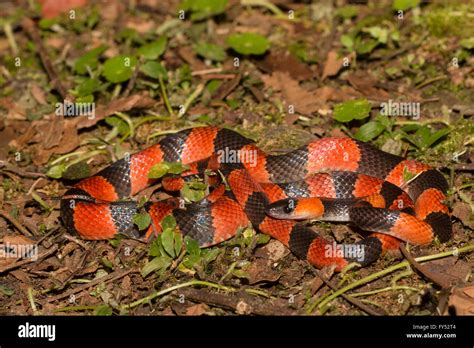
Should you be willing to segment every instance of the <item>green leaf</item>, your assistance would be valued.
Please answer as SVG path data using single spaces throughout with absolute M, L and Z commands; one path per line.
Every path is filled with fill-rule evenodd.
M 98 58 L 108 47 L 104 45 L 100 46 L 95 48 L 89 51 L 76 60 L 74 64 L 74 71 L 80 74 L 84 74 L 87 73 L 87 66 L 92 70 L 96 68 L 98 64 Z
M 183 198 L 187 199 L 188 201 L 195 202 L 202 200 L 205 196 L 205 192 L 204 189 L 195 189 L 191 187 L 189 183 L 187 183 L 181 190 L 180 192 Z
M 263 244 L 267 244 L 271 238 L 269 235 L 263 234 L 261 233 L 257 235 L 257 244 L 259 245 Z
M 14 294 L 15 292 L 14 290 L 6 286 L 7 285 L 0 284 L 0 292 L 7 296 L 10 296 Z
M 451 129 L 447 128 L 443 128 L 434 132 L 434 133 L 429 136 L 427 143 L 427 147 L 430 147 L 440 139 L 449 133 L 450 133 Z
M 166 215 L 160 223 L 162 230 L 168 229 L 174 231 L 177 225 L 175 218 L 171 215 Z
M 392 4 L 392 8 L 397 11 L 402 10 L 400 11 L 404 11 L 415 7 L 419 5 L 420 1 L 421 0 L 394 0 Z
M 168 162 L 168 173 L 171 174 L 179 174 L 185 171 L 190 169 L 190 166 L 179 162 Z
M 148 178 L 155 179 L 161 178 L 162 177 L 167 174 L 169 167 L 169 166 L 167 163 L 163 162 L 153 165 L 148 174 Z
M 148 252 L 149 256 L 159 256 L 166 255 L 161 242 L 161 235 L 158 235 L 154 241 L 151 244 Z
M 380 43 L 377 41 L 372 39 L 368 39 L 368 40 L 359 41 L 356 46 L 356 52 L 359 54 L 364 55 L 362 54 L 367 54 L 373 51 L 373 49 Z
M 227 37 L 226 41 L 229 46 L 237 52 L 241 54 L 247 55 L 252 54 L 256 55 L 260 55 L 264 53 L 269 49 L 270 45 L 269 41 L 264 37 L 258 34 L 252 33 L 244 33 L 240 34 L 233 34 Z
M 459 42 L 461 46 L 467 49 L 473 49 L 474 47 L 474 37 L 472 37 L 464 39 Z
M 349 35 L 342 35 L 340 39 L 341 43 L 346 47 L 351 50 L 354 44 L 353 38 Z
M 109 59 L 105 62 L 103 74 L 107 80 L 113 83 L 120 83 L 126 81 L 130 79 L 133 73 L 133 69 L 137 61 L 135 57 L 123 55 L 120 55 Z
M 147 76 L 155 79 L 159 79 L 161 77 L 165 82 L 168 78 L 168 75 L 166 69 L 158 62 L 153 61 L 149 61 L 145 63 L 140 67 L 140 71 L 142 72 Z
M 83 80 L 80 84 L 76 86 L 75 92 L 78 97 L 83 97 L 92 94 L 100 89 L 101 85 L 100 81 L 98 79 L 94 78 L 92 79 L 87 79 Z
M 365 99 L 356 99 L 335 105 L 334 110 L 334 116 L 333 114 L 334 119 L 340 122 L 347 122 L 351 121 L 355 119 L 362 119 L 368 117 L 370 113 L 371 107 L 370 103 Z
M 357 139 L 363 141 L 369 141 L 375 138 L 383 132 L 385 128 L 380 122 L 375 121 L 371 121 L 361 126 L 354 136 Z
M 138 50 L 138 54 L 149 60 L 154 60 L 161 56 L 164 53 L 166 49 L 167 41 L 167 37 L 163 36 L 154 42 L 141 46 Z
M 183 0 L 179 8 L 186 11 L 188 10 L 192 12 L 191 16 L 191 20 L 196 21 L 208 18 L 219 14 L 224 13 L 228 0 Z
M 105 119 L 105 121 L 106 123 L 111 126 L 119 128 L 118 129 L 118 131 L 120 135 L 124 135 L 125 134 L 129 131 L 129 127 L 128 123 L 121 118 L 116 116 L 110 116 Z
M 69 180 L 77 180 L 85 178 L 90 176 L 91 174 L 90 168 L 86 161 L 83 161 L 67 166 L 65 170 L 62 174 L 62 178 Z
M 136 226 L 137 224 L 138 229 L 141 230 L 147 229 L 151 222 L 151 218 L 149 214 L 145 212 L 145 213 L 134 214 L 133 221 Z
M 345 19 L 349 19 L 353 17 L 357 16 L 358 10 L 357 6 L 351 5 L 346 5 L 336 10 L 335 15 L 341 17 Z
M 65 165 L 63 164 L 57 164 L 59 165 L 54 165 L 54 166 L 49 168 L 46 174 L 48 176 L 52 178 L 57 179 L 61 178 L 63 173 L 66 169 Z
M 203 252 L 203 258 L 205 263 L 207 264 L 215 260 L 219 254 L 220 252 L 219 248 L 214 248 L 210 249 L 204 249 Z
M 289 52 L 304 62 L 309 63 L 316 63 L 318 59 L 314 52 L 309 52 L 310 50 L 305 43 L 306 42 L 298 42 L 298 41 L 291 44 L 288 48 Z
M 377 39 L 379 43 L 385 44 L 387 41 L 389 32 L 388 29 L 379 27 L 380 26 L 374 26 L 361 30 L 368 33 L 374 38 Z
M 101 305 L 97 307 L 94 310 L 93 314 L 96 316 L 111 316 L 113 312 L 112 308 L 107 305 Z
M 174 233 L 173 229 L 166 228 L 168 229 L 164 229 L 161 235 L 161 241 L 164 249 L 167 253 L 169 255 L 173 258 L 175 257 L 174 246 Z
M 170 266 L 172 260 L 170 257 L 166 256 L 159 256 L 161 257 L 156 257 L 150 261 L 145 264 L 141 271 L 141 274 L 144 279 L 147 275 L 148 275 L 153 272 L 161 269 L 165 269 Z
M 181 253 L 183 246 L 183 238 L 182 234 L 178 232 L 174 232 L 174 247 L 175 255 L 179 255 Z
M 184 240 L 187 253 L 190 255 L 197 255 L 199 256 L 201 254 L 201 250 L 197 241 L 187 236 L 185 236 Z
M 208 43 L 200 42 L 202 43 L 197 44 L 195 49 L 197 54 L 205 58 L 215 61 L 222 61 L 226 58 L 226 54 L 224 49 L 221 47 L 217 45 Z

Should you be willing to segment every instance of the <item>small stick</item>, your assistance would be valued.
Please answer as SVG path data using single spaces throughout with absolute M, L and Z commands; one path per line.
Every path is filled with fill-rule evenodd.
M 38 256 L 37 260 L 28 259 L 22 260 L 6 266 L 0 268 L 0 274 L 2 273 L 30 263 L 33 262 L 38 262 L 47 257 L 53 254 L 58 250 L 58 247 L 59 246 L 55 245 L 42 254 Z
M 341 294 L 342 297 L 350 303 L 367 313 L 374 316 L 379 316 L 386 315 L 386 313 L 384 312 L 380 312 L 371 308 L 363 303 L 359 300 L 345 294 Z M 337 287 L 335 286 L 328 280 L 318 272 L 316 272 L 316 273 L 321 280 L 330 288 L 335 291 L 337 290 Z
M 3 161 L 0 161 L 0 167 L 3 171 L 7 171 L 16 174 L 21 177 L 36 179 L 37 178 L 42 178 L 46 177 L 46 175 L 42 173 L 30 172 L 25 171 L 19 168 L 9 164 Z
M 33 236 L 33 233 L 32 233 L 25 228 L 15 219 L 9 214 L 5 211 L 4 210 L 0 210 L 0 216 L 1 216 L 7 220 L 17 228 L 22 234 L 26 236 L 31 237 Z
M 52 83 L 55 87 L 61 96 L 65 100 L 70 100 L 73 98 L 69 96 L 65 88 L 62 84 L 59 78 L 58 74 L 56 70 L 52 64 L 49 58 L 46 50 L 43 44 L 39 33 L 35 23 L 32 19 L 26 17 L 22 20 L 21 24 L 23 28 L 28 34 L 35 43 L 37 47 L 38 53 L 49 77 Z
M 115 271 L 111 273 L 106 276 L 95 279 L 88 283 L 69 290 L 61 294 L 45 299 L 47 303 L 53 302 L 71 296 L 69 295 L 75 294 L 89 288 L 98 284 L 116 280 L 121 278 L 131 273 L 138 272 L 137 268 L 130 268 L 132 269 Z
M 411 265 L 418 271 L 423 275 L 432 281 L 440 286 L 444 289 L 449 288 L 450 286 L 449 282 L 448 282 L 444 279 L 436 274 L 427 270 L 426 267 L 417 262 L 404 246 L 401 244 L 399 248 L 401 252 Z

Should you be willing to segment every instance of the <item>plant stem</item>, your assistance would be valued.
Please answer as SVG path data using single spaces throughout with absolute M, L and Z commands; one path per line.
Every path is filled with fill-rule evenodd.
M 162 94 L 163 100 L 170 116 L 174 118 L 175 118 L 175 116 L 173 110 L 170 105 L 166 90 L 163 80 L 160 76 L 159 78 L 159 82 Z
M 183 116 L 186 112 L 197 97 L 201 94 L 204 89 L 205 85 L 201 83 L 202 84 L 199 84 L 195 90 L 185 101 L 183 111 L 180 111 L 179 113 L 179 117 Z
M 391 273 L 399 269 L 409 266 L 409 261 L 404 261 L 378 272 L 372 274 L 364 278 L 358 280 L 336 291 L 324 300 L 319 304 L 318 308 L 322 309 L 330 302 L 342 294 L 361 285 L 365 284 L 371 281 Z M 431 255 L 415 258 L 416 262 L 424 262 L 451 256 L 456 253 L 462 253 L 472 251 L 474 250 L 474 244 L 462 248 L 456 249 L 441 253 L 437 254 Z

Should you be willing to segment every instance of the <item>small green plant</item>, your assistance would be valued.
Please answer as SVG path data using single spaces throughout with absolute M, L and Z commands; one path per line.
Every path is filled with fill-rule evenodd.
M 265 37 L 258 34 L 252 33 L 244 33 L 240 34 L 233 34 L 228 37 L 226 42 L 230 47 L 238 53 L 245 55 L 261 55 L 265 53 L 270 47 L 270 43 Z
M 358 120 L 366 118 L 370 115 L 371 106 L 367 99 L 355 99 L 357 100 L 352 100 L 341 103 L 335 105 L 334 109 L 334 113 L 333 115 L 334 119 L 340 122 L 349 122 L 353 120 Z

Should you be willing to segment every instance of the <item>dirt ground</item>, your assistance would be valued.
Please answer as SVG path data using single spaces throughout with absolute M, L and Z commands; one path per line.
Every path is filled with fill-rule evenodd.
M 471 1 L 385 1 L 197 0 L 75 1 L 65 2 L 20 0 L 0 3 L 0 259 L 0 315 L 50 314 L 57 315 L 240 315 L 473 315 L 474 209 L 474 73 L 474 14 Z M 116 160 L 156 143 L 164 134 L 201 125 L 225 126 L 255 140 L 263 150 L 277 153 L 296 148 L 317 137 L 348 136 L 373 143 L 378 148 L 440 168 L 450 185 L 447 201 L 452 213 L 454 235 L 450 242 L 408 247 L 408 258 L 396 250 L 365 268 L 353 267 L 339 274 L 330 269 L 318 270 L 289 252 L 281 243 L 249 228 L 220 245 L 200 250 L 192 243 L 185 243 L 170 230 L 168 238 L 149 243 L 121 237 L 104 241 L 87 241 L 67 231 L 60 220 L 59 199 L 70 186 Z M 349 225 L 313 222 L 313 229 L 342 244 L 360 240 L 359 231 Z M 58 106 L 68 107 L 64 101 L 94 105 L 93 114 L 75 117 L 58 115 Z M 34 257 L 12 257 L 8 245 L 22 246 L 33 252 Z M 204 190 L 198 184 L 181 193 L 191 201 Z M 133 198 L 148 200 L 159 184 Z

